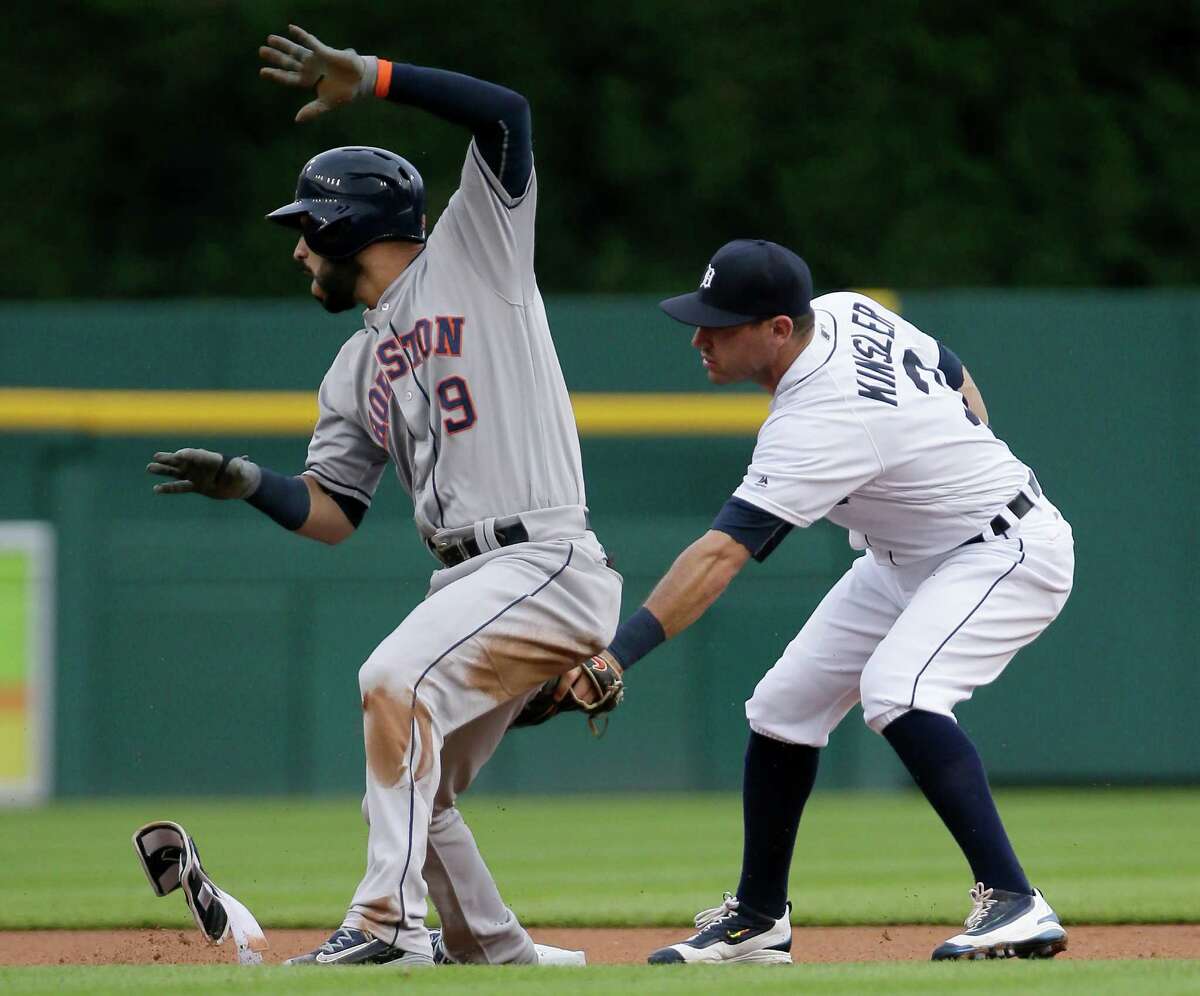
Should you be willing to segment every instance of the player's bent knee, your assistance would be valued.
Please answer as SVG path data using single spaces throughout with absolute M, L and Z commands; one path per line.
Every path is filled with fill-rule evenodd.
M 788 710 L 788 700 L 773 700 L 755 694 L 746 704 L 746 715 L 749 727 L 754 732 L 768 738 L 786 743 L 820 748 L 828 745 L 830 729 L 824 724 L 797 714 L 795 709 Z
M 396 692 L 411 688 L 427 665 L 427 662 L 414 659 L 412 655 L 398 654 L 393 651 L 385 653 L 377 650 L 360 666 L 358 674 L 360 693 L 365 694 L 370 691 L 381 688 L 389 688 Z
M 860 694 L 864 721 L 869 728 L 876 733 L 881 734 L 884 728 L 896 719 L 914 708 L 910 698 L 895 680 L 881 680 L 879 676 L 870 675 L 869 671 L 864 673 L 860 682 Z
M 387 680 L 388 668 L 384 660 L 378 655 L 373 654 L 360 666 L 358 674 L 360 693 L 364 695 L 383 686 Z
M 745 714 L 750 727 L 754 730 L 768 736 L 775 736 L 774 730 L 783 724 L 785 717 L 781 707 L 782 703 L 777 699 L 773 701 L 769 694 L 760 694 L 761 681 L 759 687 L 745 705 Z

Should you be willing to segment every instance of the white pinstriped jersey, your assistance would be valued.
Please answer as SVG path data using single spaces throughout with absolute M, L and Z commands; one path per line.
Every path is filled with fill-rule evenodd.
M 310 444 L 306 471 L 327 488 L 369 504 L 389 458 L 413 502 L 417 529 L 426 539 L 440 529 L 460 527 L 491 517 L 553 507 L 586 504 L 577 429 L 533 270 L 537 181 L 533 174 L 522 197 L 509 196 L 471 143 L 464 163 L 461 184 L 435 226 L 425 248 L 364 316 L 365 326 L 345 343 L 320 386 L 320 417 Z
M 948 551 L 979 532 L 1027 481 L 1029 472 L 1002 441 L 965 409 L 961 394 L 944 384 L 937 341 L 877 302 L 860 294 L 841 292 L 814 298 L 814 338 L 784 375 L 774 395 L 747 473 L 734 495 L 794 525 L 807 526 L 822 517 L 848 529 L 854 548 L 871 548 L 878 558 L 903 564 Z

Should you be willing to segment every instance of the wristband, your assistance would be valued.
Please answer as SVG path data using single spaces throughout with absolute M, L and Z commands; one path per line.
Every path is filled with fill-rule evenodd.
M 626 672 L 637 661 L 667 639 L 661 623 L 650 610 L 643 606 L 621 624 L 607 649 Z
M 373 92 L 377 98 L 386 98 L 389 93 L 392 78 L 393 64 L 390 60 L 380 58 L 375 60 L 376 64 L 376 75 Z
M 361 56 L 363 67 L 363 75 L 357 86 L 356 98 L 372 96 L 379 97 L 386 97 L 390 86 L 393 65 L 390 61 L 374 56 Z
M 310 514 L 311 500 L 307 485 L 301 478 L 284 476 L 266 467 L 260 467 L 261 478 L 257 489 L 245 499 L 251 505 L 258 509 L 288 530 L 295 531 L 302 526 Z

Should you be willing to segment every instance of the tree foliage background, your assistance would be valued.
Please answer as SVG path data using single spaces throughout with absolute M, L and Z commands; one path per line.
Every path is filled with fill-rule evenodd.
M 300 165 L 323 148 L 355 142 L 389 147 L 412 159 L 427 179 L 432 221 L 456 185 L 466 134 L 413 110 L 364 101 L 304 127 L 291 122 L 305 95 L 257 79 L 257 47 L 268 33 L 298 22 L 331 44 L 490 78 L 521 91 L 532 101 L 540 190 L 538 268 L 541 286 L 552 291 L 662 291 L 692 284 L 712 250 L 731 237 L 762 236 L 789 244 L 810 259 L 819 286 L 1146 285 L 1200 284 L 1200 5 L 1194 2 L 1013 0 L 1003 6 L 908 0 L 847 3 L 772 0 L 604 0 L 423 3 L 195 0 L 18 3 L 8 8 L 0 51 L 5 72 L 1 295 L 9 298 L 293 294 L 302 284 L 289 259 L 291 237 L 261 217 L 289 197 Z

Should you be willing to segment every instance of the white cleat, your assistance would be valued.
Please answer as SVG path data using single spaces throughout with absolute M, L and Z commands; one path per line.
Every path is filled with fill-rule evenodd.
M 583 951 L 570 950 L 534 943 L 539 966 L 558 966 L 581 967 L 586 965 L 586 957 Z M 455 963 L 446 951 L 442 939 L 441 929 L 435 928 L 429 931 L 434 964 L 439 965 Z
M 973 907 L 964 924 L 966 930 L 942 943 L 932 954 L 932 960 L 1016 958 L 1051 958 L 1067 948 L 1067 935 L 1057 915 L 1037 889 L 1032 896 L 988 888 L 978 882 L 970 891 Z
M 542 966 L 581 967 L 586 965 L 586 959 L 585 952 L 581 950 L 572 950 L 534 943 L 538 958 L 538 964 Z
M 725 893 L 723 905 L 697 914 L 695 921 L 698 932 L 687 940 L 655 951 L 648 958 L 649 964 L 790 964 L 792 960 L 790 953 L 792 938 L 790 919 L 791 903 L 786 904 L 783 916 L 776 918 L 755 912 L 743 906 L 730 893 Z

